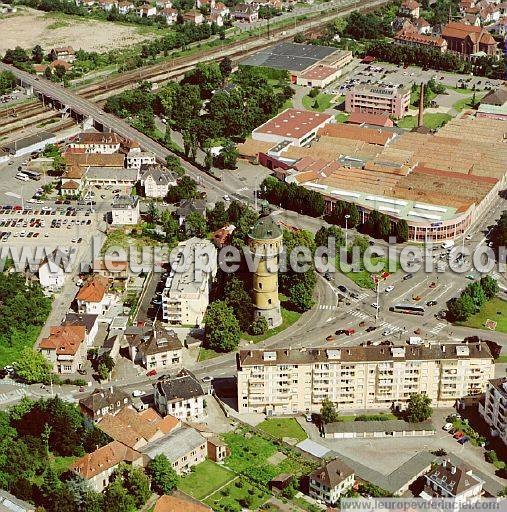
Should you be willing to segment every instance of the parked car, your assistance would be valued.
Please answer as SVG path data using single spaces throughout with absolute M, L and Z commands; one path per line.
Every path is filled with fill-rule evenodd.
M 464 437 L 464 433 L 462 431 L 459 431 L 455 432 L 453 436 L 454 438 L 459 440 L 460 439 L 463 437 Z
M 392 291 L 393 289 L 394 291 L 394 286 L 392 285 L 388 286 L 385 289 L 385 293 L 388 293 Z
M 410 274 L 407 274 L 403 276 L 403 280 L 407 280 L 413 278 L 413 274 L 409 273 Z
M 459 439 L 458 438 L 458 442 L 462 445 L 463 445 L 467 442 L 468 442 L 470 438 L 468 436 L 464 436 Z
M 448 422 L 442 427 L 444 431 L 448 432 L 453 428 L 453 424 L 449 422 Z
M 132 392 L 132 396 L 135 397 L 139 397 L 145 394 L 144 393 L 142 390 L 135 390 Z
M 149 371 L 145 374 L 149 377 L 155 376 L 157 375 L 157 371 L 154 369 Z
M 434 306 L 438 304 L 438 302 L 434 300 L 429 300 L 431 301 L 427 301 L 426 304 L 429 307 Z

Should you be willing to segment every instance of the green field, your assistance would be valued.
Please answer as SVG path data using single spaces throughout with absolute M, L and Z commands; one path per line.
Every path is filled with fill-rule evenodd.
M 12 345 L 5 343 L 0 343 L 0 367 L 10 365 L 14 362 L 19 361 L 20 355 L 22 351 L 25 347 L 33 347 L 38 337 L 41 328 L 37 326 L 33 326 L 25 333 L 19 333 L 19 341 L 17 338 Z
M 311 98 L 311 97 L 307 95 L 302 98 L 302 102 L 304 107 L 308 110 L 312 110 L 322 112 L 331 107 L 331 100 L 334 96 L 329 94 L 323 93 L 319 93 L 315 98 Z
M 200 347 L 199 351 L 198 360 L 199 361 L 204 361 L 210 359 L 211 359 L 220 355 L 220 353 L 208 348 Z
M 275 328 L 271 329 L 265 334 L 256 336 L 245 333 L 242 334 L 242 339 L 256 343 L 263 341 L 268 338 L 277 334 L 286 329 L 291 325 L 295 323 L 300 317 L 301 313 L 294 311 L 286 309 L 282 306 L 281 308 L 282 324 Z
M 375 289 L 375 285 L 372 278 L 372 273 L 365 269 L 363 265 L 363 261 L 361 259 L 361 269 L 357 272 L 352 271 L 348 272 L 342 272 L 346 276 L 359 286 L 359 287 L 367 289 Z M 393 263 L 391 265 L 386 258 L 372 257 L 370 262 L 374 265 L 380 263 L 383 265 L 383 269 L 392 273 L 396 272 L 398 268 L 397 264 Z M 340 268 L 339 256 L 337 256 L 336 261 L 337 270 L 341 272 Z M 391 271 L 389 270 L 389 266 L 394 269 Z
M 449 121 L 452 117 L 451 115 L 443 113 L 429 113 L 424 115 L 424 124 L 427 128 L 432 129 L 438 129 Z M 417 126 L 417 116 L 406 116 L 397 122 L 397 126 L 401 128 L 407 129 L 411 129 Z
M 217 512 L 237 510 L 257 510 L 269 499 L 270 494 L 263 489 L 253 485 L 244 479 L 240 478 L 232 482 L 222 489 L 207 498 L 204 502 Z
M 295 418 L 268 418 L 256 427 L 276 438 L 282 439 L 284 437 L 296 439 L 300 442 L 308 437 Z
M 349 114 L 344 112 L 341 112 L 335 115 L 335 117 L 336 121 L 339 123 L 343 123 L 347 121 L 349 117 Z
M 225 468 L 209 460 L 205 461 L 192 468 L 192 472 L 187 476 L 180 478 L 177 487 L 182 491 L 195 498 L 200 500 L 211 494 L 231 480 L 236 476 L 233 473 Z
M 481 311 L 471 317 L 466 321 L 457 323 L 457 325 L 479 329 L 485 329 L 485 323 L 488 319 L 497 322 L 496 332 L 500 332 L 507 333 L 507 301 L 497 298 L 493 298 L 487 302 L 481 309 Z

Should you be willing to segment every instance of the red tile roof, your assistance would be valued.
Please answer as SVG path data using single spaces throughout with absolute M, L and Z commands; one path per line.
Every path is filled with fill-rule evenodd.
M 210 512 L 213 510 L 206 505 L 189 498 L 188 500 L 181 497 L 162 495 L 157 502 L 152 512 Z
M 41 340 L 38 348 L 50 350 L 55 350 L 57 355 L 75 355 L 83 342 L 84 342 L 86 334 L 86 328 L 82 325 L 69 325 L 65 326 L 54 326 L 50 328 L 50 336 Z
M 107 290 L 109 283 L 108 279 L 104 277 L 100 276 L 95 276 L 81 288 L 76 296 L 76 300 L 87 302 L 101 302 Z
M 349 117 L 347 121 L 348 124 L 367 124 L 379 126 L 393 126 L 393 123 L 388 114 L 376 114 L 360 112 L 352 112 Z

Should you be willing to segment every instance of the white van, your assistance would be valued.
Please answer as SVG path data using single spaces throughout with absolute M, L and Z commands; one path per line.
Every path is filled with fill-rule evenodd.
M 21 172 L 20 172 L 15 175 L 16 180 L 17 179 L 23 181 L 28 181 L 31 179 L 28 176 Z
M 455 243 L 454 240 L 450 240 L 445 242 L 441 245 L 442 250 L 443 249 L 449 249 L 453 247 L 454 247 Z

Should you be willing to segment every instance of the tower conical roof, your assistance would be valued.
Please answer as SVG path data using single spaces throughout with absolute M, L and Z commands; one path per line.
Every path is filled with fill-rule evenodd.
M 251 229 L 249 233 L 249 237 L 253 239 L 274 239 L 282 236 L 282 231 L 275 221 L 269 216 L 261 217 L 257 222 Z

